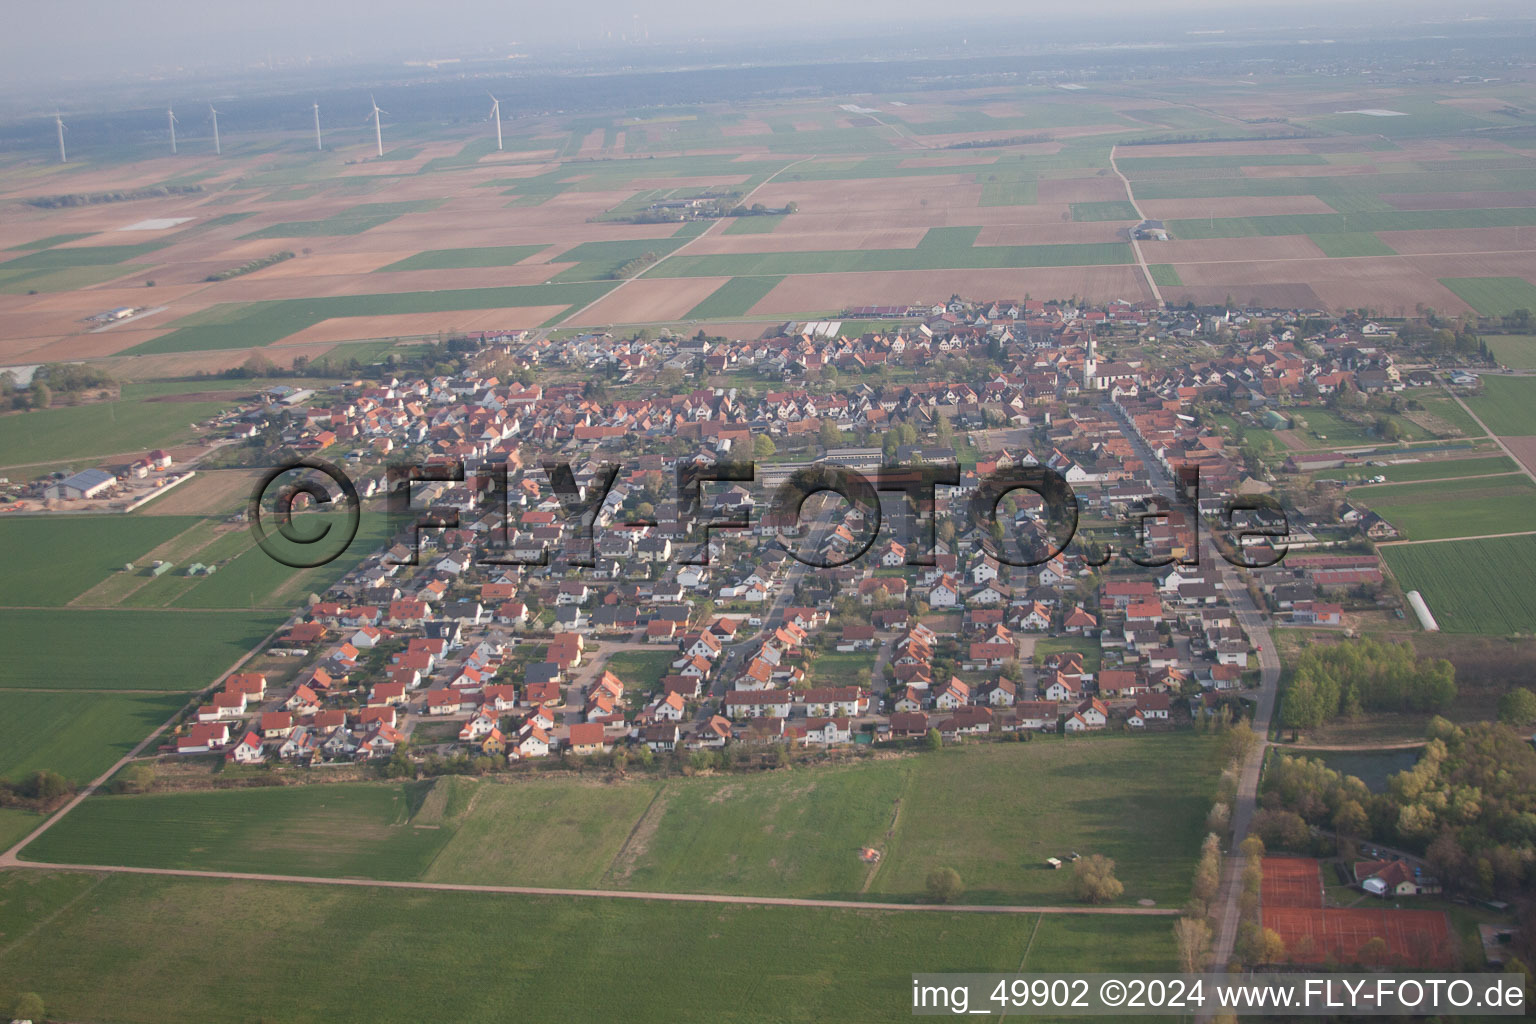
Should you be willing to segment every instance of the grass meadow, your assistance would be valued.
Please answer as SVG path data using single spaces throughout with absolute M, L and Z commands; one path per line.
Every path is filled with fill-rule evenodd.
M 1043 904 L 1070 902 L 1070 874 L 1046 869 L 1046 856 L 1097 851 L 1117 859 L 1128 902 L 1145 897 L 1172 904 L 1184 899 L 1217 773 L 1210 740 L 1188 734 L 976 745 L 920 756 L 748 775 L 633 780 L 614 784 L 564 777 L 476 783 L 459 779 L 448 809 L 425 828 L 411 816 L 412 785 L 316 786 L 92 798 L 26 850 L 26 858 L 46 862 L 156 866 L 499 884 L 903 900 L 922 899 L 927 872 L 953 865 L 966 882 L 969 902 Z M 883 848 L 885 859 L 873 873 L 857 856 L 865 845 Z
M 910 974 L 921 971 L 1065 970 L 1110 963 L 1124 970 L 1173 970 L 1171 926 L 1166 918 L 1039 918 L 1032 914 L 911 913 L 551 898 L 443 892 L 415 892 L 27 870 L 0 874 L 0 1001 L 9 1004 L 19 991 L 36 991 L 44 997 L 51 1018 L 139 1024 L 181 1019 L 244 1024 L 257 1017 L 303 1024 L 374 1024 L 432 1018 L 477 1024 L 505 1021 L 512 1007 L 558 1024 L 612 1019 L 619 1004 L 625 1020 L 638 1022 L 721 1021 L 749 1024 L 808 1021 L 881 1022 L 910 1015 Z

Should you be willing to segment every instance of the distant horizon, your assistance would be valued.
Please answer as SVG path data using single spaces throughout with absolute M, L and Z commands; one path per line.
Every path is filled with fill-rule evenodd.
M 120 78 L 135 82 L 268 70 L 280 72 L 308 67 L 424 64 L 507 59 L 533 63 L 585 54 L 596 56 L 741 48 L 756 43 L 816 46 L 860 39 L 887 44 L 954 37 L 976 47 L 1132 42 L 1142 33 L 1211 38 L 1280 29 L 1330 31 L 1381 25 L 1384 31 L 1399 32 L 1415 23 L 1450 25 L 1488 18 L 1533 19 L 1529 6 L 1510 0 L 1481 0 L 1475 14 L 1463 8 L 1453 16 L 1429 0 L 1302 0 L 1298 3 L 1267 3 L 1234 11 L 1215 0 L 1180 0 L 1149 7 L 1129 0 L 1087 0 L 1066 13 L 1053 4 L 973 0 L 936 17 L 929 6 L 906 0 L 847 0 L 833 7 L 796 0 L 776 6 L 772 25 L 730 10 L 709 9 L 693 0 L 666 0 L 641 11 L 606 0 L 588 4 L 590 15 L 577 19 L 539 9 L 511 13 L 491 0 L 450 0 L 427 9 L 393 0 L 320 6 L 277 0 L 254 9 L 182 0 L 160 0 L 149 11 L 95 0 L 62 0 L 45 8 L 12 11 L 0 53 L 0 81 L 32 95 Z

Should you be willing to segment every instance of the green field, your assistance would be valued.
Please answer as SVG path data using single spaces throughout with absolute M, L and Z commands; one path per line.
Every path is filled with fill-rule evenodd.
M 528 245 L 484 247 L 478 248 L 435 250 L 424 251 L 407 258 L 380 268 L 376 272 L 443 269 L 461 269 L 512 266 L 548 248 L 549 245 Z
M 1491 634 L 1530 633 L 1536 620 L 1536 535 L 1418 545 L 1397 545 L 1381 548 L 1382 554 L 1404 591 L 1419 589 L 1442 631 Z
M 1518 309 L 1536 310 L 1536 285 L 1522 277 L 1481 277 L 1477 278 L 1441 278 L 1440 282 L 1455 293 L 1481 314 L 1497 316 L 1509 315 Z
M 331 528 L 323 540 L 312 547 L 286 544 L 274 525 L 267 526 L 278 552 L 307 560 L 337 552 L 337 556 L 319 567 L 299 570 L 273 558 L 257 544 L 251 532 L 239 531 L 216 542 L 224 550 L 243 542 L 241 552 L 211 575 L 195 579 L 190 586 L 176 587 L 176 596 L 167 603 L 178 608 L 232 609 L 265 607 L 285 610 L 300 604 L 310 592 L 321 593 L 366 557 L 383 547 L 390 533 L 391 521 L 379 502 L 365 502 L 359 516 L 357 533 L 344 548 L 346 516 L 341 512 L 312 517 L 327 522 Z M 207 563 L 223 552 L 209 548 L 196 559 Z M 294 517 L 295 529 L 301 528 L 305 517 Z
M 320 220 L 277 223 L 242 236 L 242 240 L 276 238 L 342 236 L 359 234 L 406 214 L 431 210 L 440 204 L 442 200 L 413 200 L 408 201 L 360 204 Z
M 1038 664 L 1048 655 L 1065 651 L 1077 651 L 1083 655 L 1084 671 L 1090 673 L 1097 673 L 1102 659 L 1102 651 L 1096 640 L 1070 637 L 1043 637 L 1036 640 L 1035 648 L 1035 659 Z
M 1407 482 L 1444 479 L 1514 472 L 1519 470 L 1518 465 L 1505 455 L 1428 461 L 1380 467 L 1368 467 L 1363 473 L 1385 476 L 1389 482 Z M 1372 488 L 1360 492 L 1360 496 L 1368 500 L 1368 496 L 1385 488 Z
M 1141 219 L 1132 204 L 1127 200 L 1073 203 L 1070 206 L 1071 219 L 1075 221 L 1137 221 Z
M 1363 424 L 1353 422 L 1330 410 L 1322 407 L 1296 408 L 1292 413 L 1295 418 L 1306 422 L 1305 431 L 1298 427 L 1297 431 L 1304 439 L 1314 441 L 1321 446 L 1335 446 L 1343 444 L 1363 444 L 1383 441 L 1374 431 L 1374 418 Z M 1391 416 L 1402 429 L 1404 439 L 1411 440 L 1425 439 L 1430 436 L 1428 431 L 1401 416 Z
M 541 306 L 579 306 L 592 302 L 615 285 L 613 281 L 552 284 L 276 300 L 218 306 L 175 322 L 170 333 L 132 348 L 126 354 L 148 354 L 265 346 L 329 318 Z
M 1390 522 L 1406 539 L 1419 540 L 1490 535 L 1536 529 L 1536 486 L 1521 472 L 1500 476 L 1475 479 L 1379 486 L 1356 492 L 1375 511 Z
M 0 664 L 7 666 L 0 678 L 0 690 L 15 688 L 188 691 L 205 687 L 280 624 L 284 615 L 222 612 L 24 609 L 4 609 L 6 628 L 0 632 Z
M 433 785 L 429 782 L 404 785 L 365 784 L 297 786 L 120 797 L 97 797 L 88 801 L 26 849 L 28 859 L 81 863 L 115 863 L 127 866 L 195 867 L 216 864 L 227 870 L 394 879 L 419 878 L 454 833 L 439 826 L 443 817 L 419 826 L 411 818 Z
M 7 850 L 22 839 L 43 822 L 44 818 L 42 814 L 14 808 L 0 808 L 0 851 Z M 0 942 L 4 941 L 5 932 L 9 930 L 0 925 Z
M 830 652 L 819 653 L 810 666 L 809 675 L 814 686 L 834 686 L 857 685 L 857 673 L 862 669 L 872 669 L 875 656 L 874 651 L 852 652 Z
M 550 280 L 554 283 L 609 281 L 629 262 L 651 254 L 659 258 L 672 252 L 687 243 L 688 238 L 674 236 L 670 238 L 648 238 L 628 240 L 592 241 L 578 244 L 554 257 L 555 262 L 577 264 L 562 271 Z
M 19 294 L 61 292 L 85 288 L 131 274 L 153 273 L 154 267 L 142 264 L 115 264 L 99 266 L 86 266 L 48 270 L 8 269 L 5 264 L 0 264 L 0 294 Z
M 1148 268 L 1153 281 L 1161 288 L 1174 288 L 1183 286 L 1183 282 L 1178 272 L 1177 267 L 1171 264 L 1149 264 Z
M 762 277 L 737 277 L 727 281 L 686 314 L 686 319 L 708 319 L 744 315 L 783 280 L 782 276 Z
M 72 233 L 58 234 L 37 239 L 29 242 L 7 247 L 2 251 L 9 252 L 28 252 L 51 248 L 55 246 L 89 237 L 91 233 Z
M 997 269 L 1043 267 L 1117 265 L 1135 262 L 1128 243 L 1098 243 L 960 247 L 947 242 L 902 250 L 858 250 L 729 254 L 673 257 L 645 276 L 667 277 L 751 276 L 911 270 L 965 269 Z
M 113 516 L 0 518 L 0 548 L 7 552 L 4 590 L 0 603 L 21 606 L 61 606 L 155 548 L 201 521 L 195 516 Z
M 10 464 L 61 461 L 124 454 L 139 454 L 154 447 L 168 447 L 192 435 L 191 423 L 204 420 L 235 404 L 210 401 L 174 402 L 147 401 L 137 397 L 133 385 L 124 385 L 122 400 L 51 408 L 0 416 L 0 460 Z
M 1424 411 L 1437 418 L 1454 431 L 1468 437 L 1483 437 L 1486 433 L 1472 418 L 1465 408 L 1450 395 L 1429 397 L 1420 397 L 1415 399 Z
M 214 1024 L 244 1024 L 256 1018 L 310 1024 L 445 1020 L 474 1024 L 506 1021 L 511 1007 L 537 1008 L 538 1019 L 576 1024 L 621 1018 L 636 1023 L 728 1020 L 737 1024 L 826 1021 L 871 1024 L 910 1016 L 910 977 L 914 971 L 1061 971 L 1108 963 L 1128 971 L 1173 970 L 1171 926 L 1167 918 L 1038 918 L 1034 915 L 915 913 L 588 900 L 449 892 L 417 892 L 28 871 L 0 874 L 0 1000 L 9 1006 L 19 990 L 40 992 L 52 1018 L 140 1024 L 193 1019 Z
M 670 664 L 678 655 L 674 648 L 665 648 L 657 650 L 623 650 L 615 652 L 604 661 L 605 668 L 620 677 L 629 687 L 637 687 L 643 692 L 650 692 L 659 687 L 661 677 L 668 673 Z
M 1536 335 L 1484 335 L 1484 340 L 1499 362 L 1513 369 L 1536 369 Z
M 1340 258 L 1395 255 L 1396 253 L 1374 234 L 1362 231 L 1343 233 L 1313 233 L 1309 237 L 1329 258 Z
M 0 777 L 15 779 L 39 769 L 53 770 L 79 784 L 94 780 L 188 702 L 184 694 L 138 694 L 0 691 Z
M 1175 238 L 1189 239 L 1295 235 L 1344 235 L 1385 231 L 1425 230 L 1527 226 L 1536 224 L 1536 209 L 1513 209 L 1483 209 L 1384 211 L 1341 214 L 1295 214 L 1266 216 L 1177 219 L 1167 225 Z M 1164 193 L 1185 189 L 1150 188 L 1144 191 L 1142 183 L 1137 183 L 1136 190 L 1139 199 L 1174 198 L 1199 198 L 1203 196 L 1169 195 Z M 1311 191 L 1265 191 L 1250 193 L 1246 191 L 1218 190 L 1210 198 L 1250 194 L 1273 195 L 1309 195 Z M 1444 283 L 1456 290 L 1450 281 L 1515 280 L 1519 279 L 1469 279 L 1448 279 Z M 1392 187 L 1391 178 L 1378 178 L 1379 187 Z
M 1049 871 L 1044 858 L 1072 851 L 1105 853 L 1118 861 L 1127 901 L 1149 897 L 1167 905 L 1184 899 L 1217 772 L 1209 741 L 1186 733 L 1164 736 L 980 745 L 919 757 L 763 774 L 606 783 L 576 779 L 528 779 L 505 783 L 446 780 L 455 788 L 435 798 L 445 809 L 424 830 L 407 807 L 416 790 L 396 785 L 320 786 L 92 798 L 26 850 L 28 860 L 97 863 L 471 882 L 849 898 L 917 900 L 933 866 L 954 865 L 968 884 L 968 902 L 1044 904 L 1070 902 L 1070 873 Z M 855 854 L 863 846 L 883 847 L 886 856 L 873 875 Z
M 1482 393 L 1465 401 L 1495 435 L 1516 437 L 1536 435 L 1536 378 L 1483 375 Z
M 728 226 L 724 229 L 724 233 L 736 235 L 745 234 L 764 234 L 773 232 L 783 221 L 787 215 L 771 215 L 749 216 L 731 218 Z

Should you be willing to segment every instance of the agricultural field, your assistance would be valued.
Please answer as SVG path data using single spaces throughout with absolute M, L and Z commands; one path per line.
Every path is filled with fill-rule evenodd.
M 14 808 L 0 808 L 0 850 L 6 850 L 24 838 L 46 819 L 42 814 Z M 0 929 L 0 941 L 4 941 L 6 929 Z
M 1499 634 L 1530 633 L 1536 618 L 1536 535 L 1417 545 L 1395 545 L 1381 548 L 1384 559 L 1404 591 L 1419 590 L 1441 629 L 1446 632 Z
M 1458 434 L 1468 437 L 1482 437 L 1487 434 L 1455 398 L 1448 396 L 1427 396 L 1413 399 L 1422 409 L 1411 414 L 1410 418 L 1423 421 L 1427 427 L 1438 433 Z
M 1431 460 L 1378 467 L 1369 467 L 1368 472 L 1360 475 L 1380 475 L 1386 477 L 1388 482 L 1409 482 L 1512 473 L 1518 471 L 1519 467 L 1505 455 L 1439 460 Z M 1359 491 L 1360 498 L 1368 500 L 1371 494 L 1376 493 L 1373 488 Z
M 447 269 L 461 269 L 512 266 L 547 249 L 546 245 L 526 245 L 522 246 L 501 246 L 466 249 L 433 250 L 419 253 L 406 259 L 379 268 L 378 272 Z
M 162 401 L 156 396 L 137 396 L 133 385 L 124 386 L 122 400 L 52 408 L 0 415 L 0 456 L 9 466 L 130 455 L 136 457 L 153 448 L 173 446 L 195 434 L 191 424 L 207 419 L 232 406 L 234 402 L 208 401 Z
M 95 779 L 186 704 L 188 694 L 90 692 L 61 690 L 47 692 L 0 690 L 0 778 L 18 779 L 40 768 L 55 772 L 80 785 Z
M 735 316 L 747 313 L 753 306 L 764 298 L 782 281 L 783 277 L 766 276 L 762 277 L 738 277 L 728 280 L 701 302 L 688 312 L 687 318 L 691 320 Z
M 136 560 L 200 522 L 196 517 L 117 515 L 113 516 L 0 518 L 0 548 L 7 552 L 5 593 L 0 603 L 30 606 L 63 606 Z
M 192 691 L 206 686 L 277 627 L 286 616 L 275 612 L 211 612 L 183 610 L 76 610 L 5 608 L 6 629 L 0 632 L 0 661 L 7 669 L 0 677 L 0 690 L 17 689 Z
M 1488 277 L 1483 278 L 1442 278 L 1441 283 L 1454 292 L 1480 314 L 1495 316 L 1508 316 L 1518 309 L 1536 310 L 1536 284 L 1522 277 Z
M 1536 369 L 1536 335 L 1487 335 L 1484 340 L 1499 362 L 1513 369 L 1522 370 Z
M 1174 241 L 1149 245 L 1155 280 L 1171 302 L 1245 302 L 1406 312 L 1422 304 L 1450 314 L 1536 306 L 1535 175 L 1515 141 L 1464 138 L 1458 133 L 1530 127 L 1528 89 L 1520 82 L 1486 83 L 1453 100 L 1427 86 L 1336 81 L 1339 98 L 1358 88 L 1363 109 L 1387 102 L 1400 118 L 1318 112 L 1315 89 L 1277 89 L 1263 107 L 1265 124 L 1292 123 L 1316 135 L 1274 140 L 1260 127 L 1209 140 L 1253 115 L 1254 91 L 1200 82 L 1147 83 L 1132 107 L 1092 86 L 1075 92 L 1024 85 L 882 99 L 874 116 L 852 115 L 829 96 L 774 99 L 753 112 L 680 108 L 557 117 L 508 129 L 504 153 L 466 123 L 400 124 L 382 162 L 366 129 L 320 152 L 244 139 L 220 158 L 186 152 L 171 180 L 202 183 L 205 192 L 155 199 L 157 217 L 191 219 L 174 229 L 125 235 L 115 211 L 88 207 L 31 213 L 0 260 L 0 315 L 9 318 L 4 361 L 187 354 L 202 370 L 230 369 L 260 350 L 283 366 L 343 341 L 368 343 L 448 331 L 553 327 L 616 286 L 611 275 L 641 253 L 674 254 L 642 277 L 722 279 L 713 295 L 684 294 L 660 316 L 656 291 L 625 288 L 602 306 L 600 324 L 745 316 L 786 319 L 864 304 L 941 301 L 958 287 L 1106 301 L 1147 297 L 1124 237 L 1137 212 L 1109 161 L 1113 149 L 1144 214 L 1167 222 Z M 686 221 L 648 218 L 653 203 L 745 194 L 773 210 L 794 202 L 796 214 Z M 153 300 L 155 313 L 100 334 L 83 321 L 103 309 Z M 106 188 L 117 178 L 164 178 L 169 168 L 118 160 L 91 170 Z M 222 281 L 207 279 L 284 246 L 300 257 Z
M 26 850 L 28 860 L 97 863 L 526 885 L 907 900 L 921 898 L 927 872 L 940 865 L 959 869 L 973 903 L 1070 903 L 1069 874 L 1046 869 L 1045 858 L 1065 851 L 1102 852 L 1118 860 L 1128 900 L 1147 898 L 1175 904 L 1184 898 L 1217 773 L 1209 740 L 1188 735 L 986 745 L 909 758 L 757 775 L 606 783 L 538 778 L 507 783 L 441 780 L 437 787 L 458 787 L 435 797 L 444 809 L 423 828 L 411 800 L 429 801 L 421 789 L 396 785 L 291 788 L 92 798 Z M 886 857 L 874 872 L 855 855 L 861 846 L 882 846 Z M 337 821 L 356 839 L 333 839 Z
M 443 815 L 413 825 L 413 813 L 423 804 L 432 783 L 404 785 L 326 785 L 92 798 L 26 849 L 28 858 L 73 863 L 119 863 L 126 866 L 198 867 L 215 864 L 226 870 L 400 879 L 419 878 L 453 833 L 441 826 Z
M 27 870 L 0 874 L 0 919 L 9 922 L 0 947 L 0 1001 L 11 1002 L 19 990 L 41 993 L 53 1018 L 143 1024 L 192 1017 L 215 1024 L 249 1021 L 253 1004 L 268 1018 L 299 1022 L 391 1022 L 437 1017 L 476 1024 L 505 1019 L 508 1006 L 540 1005 L 540 1016 L 554 1022 L 584 1022 L 612 1015 L 615 992 L 623 992 L 627 1021 L 719 1021 L 722 1006 L 740 1006 L 729 1016 L 745 1024 L 791 1021 L 875 1022 L 908 1012 L 913 971 L 1068 970 L 1087 962 L 1141 971 L 1173 969 L 1172 934 L 1168 919 L 886 912 L 565 899 L 449 892 L 412 892 L 150 877 L 52 873 Z M 461 984 L 399 985 L 406 976 L 461 978 Z M 774 993 L 741 1001 L 768 978 Z M 658 950 L 666 955 L 679 969 L 659 969 Z M 153 959 L 124 952 L 155 948 Z M 596 970 L 605 984 L 590 984 Z
M 1370 507 L 1394 526 L 1406 539 L 1417 540 L 1480 536 L 1536 530 L 1536 487 L 1524 473 L 1510 473 L 1505 475 L 1462 480 L 1377 486 L 1359 493 Z
M 1494 434 L 1507 437 L 1522 437 L 1536 435 L 1536 378 L 1483 375 L 1482 380 L 1482 393 L 1465 401 Z

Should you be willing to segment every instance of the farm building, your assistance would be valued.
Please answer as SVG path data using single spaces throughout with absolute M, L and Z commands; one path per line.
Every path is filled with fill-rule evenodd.
M 116 485 L 116 476 L 105 470 L 93 468 L 80 471 L 46 488 L 46 496 L 51 499 L 86 499 L 100 496 Z

